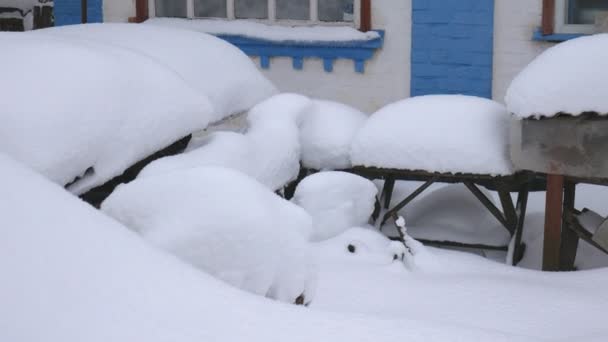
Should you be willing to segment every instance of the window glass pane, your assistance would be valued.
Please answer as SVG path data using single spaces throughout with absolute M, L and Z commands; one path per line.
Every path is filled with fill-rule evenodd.
M 276 0 L 276 15 L 277 19 L 310 20 L 310 0 Z
M 318 0 L 319 20 L 324 21 L 344 21 L 349 22 L 354 21 L 354 0 Z
M 608 11 L 608 1 L 604 0 L 567 0 L 568 12 L 568 24 L 594 24 L 596 15 L 600 11 Z
M 226 0 L 194 0 L 194 17 L 214 17 L 227 18 L 227 9 Z
M 155 0 L 156 17 L 187 17 L 187 9 L 186 0 Z
M 268 8 L 268 0 L 235 0 L 235 18 L 248 18 L 263 19 L 267 18 Z

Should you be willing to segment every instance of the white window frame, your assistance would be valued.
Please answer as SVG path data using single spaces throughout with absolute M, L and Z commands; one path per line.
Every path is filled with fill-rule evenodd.
M 593 24 L 567 24 L 568 10 L 568 1 L 572 0 L 555 0 L 555 20 L 554 29 L 555 33 L 562 34 L 591 34 L 596 33 L 596 26 Z
M 309 20 L 285 20 L 276 18 L 276 0 L 268 0 L 268 19 L 238 19 L 241 20 L 247 20 L 268 23 L 279 24 L 293 26 L 319 25 L 334 26 L 345 26 L 360 27 L 361 19 L 361 0 L 354 0 L 354 16 L 353 21 L 349 22 L 345 21 L 334 22 L 320 21 L 318 17 L 318 0 L 310 0 L 310 11 Z M 215 19 L 219 19 L 236 20 L 235 11 L 234 0 L 225 0 L 227 3 L 227 18 L 212 18 Z M 209 19 L 209 17 L 194 17 L 194 0 L 186 0 L 187 8 L 187 19 Z M 148 0 L 149 15 L 151 18 L 156 17 L 155 0 Z

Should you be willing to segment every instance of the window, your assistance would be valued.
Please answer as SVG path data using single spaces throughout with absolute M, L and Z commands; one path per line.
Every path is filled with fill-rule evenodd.
M 263 20 L 274 22 L 289 22 L 289 24 L 330 23 L 346 24 L 355 26 L 359 24 L 361 0 L 150 0 L 155 5 L 151 12 L 152 16 L 161 17 L 208 18 L 245 19 Z
M 604 0 L 555 0 L 555 16 L 554 29 L 555 33 L 574 34 L 590 34 L 596 32 L 596 17 L 599 21 L 600 16 L 608 14 L 608 1 Z

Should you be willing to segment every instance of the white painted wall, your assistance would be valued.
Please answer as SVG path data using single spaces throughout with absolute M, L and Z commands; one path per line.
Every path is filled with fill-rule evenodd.
M 104 22 L 127 22 L 129 17 L 135 17 L 135 0 L 103 0 L 103 17 Z
M 354 106 L 365 112 L 370 113 L 389 103 L 410 96 L 411 8 L 411 0 L 372 0 L 372 23 L 374 29 L 383 29 L 387 32 L 384 47 L 377 51 L 374 58 L 366 62 L 364 75 L 354 71 L 353 61 L 341 59 L 335 61 L 333 73 L 325 73 L 321 59 L 304 59 L 304 70 L 293 70 L 291 58 L 271 58 L 270 69 L 264 70 L 264 74 L 283 92 L 296 92 L 312 97 L 338 101 Z
M 513 78 L 528 64 L 543 51 L 555 43 L 533 41 L 532 36 L 535 29 L 541 25 L 542 5 L 542 0 L 495 0 L 494 55 L 493 99 L 503 102 L 505 94 Z

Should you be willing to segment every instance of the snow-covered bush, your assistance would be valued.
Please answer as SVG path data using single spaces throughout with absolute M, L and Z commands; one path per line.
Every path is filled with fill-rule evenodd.
M 352 143 L 351 158 L 353 164 L 359 166 L 430 171 L 435 172 L 467 173 L 501 175 L 512 174 L 513 168 L 509 155 L 509 139 L 510 115 L 502 104 L 483 98 L 459 95 L 427 95 L 407 99 L 385 106 L 371 116 L 357 133 Z
M 161 174 L 175 170 L 186 169 L 199 166 L 219 166 L 236 169 L 253 177 L 274 191 L 282 188 L 289 182 L 296 179 L 300 168 L 299 124 L 310 111 L 313 105 L 312 101 L 306 97 L 294 94 L 280 94 L 260 103 L 250 110 L 247 119 L 249 126 L 246 133 L 220 132 L 212 133 L 201 146 L 184 154 L 160 159 L 152 163 L 142 170 L 140 177 Z
M 0 150 L 25 163 L 62 186 L 76 180 L 69 189 L 80 194 L 119 175 L 129 166 L 191 133 L 206 127 L 212 117 L 213 109 L 207 97 L 186 84 L 175 72 L 162 66 L 155 60 L 129 49 L 77 39 L 29 33 L 0 33 L 0 45 L 6 53 L 0 54 L 0 64 L 3 68 L 3 78 L 11 82 L 0 82 L 0 91 L 3 101 L 0 111 Z M 44 58 L 39 54 L 44 50 Z
M 367 119 L 367 115 L 356 109 L 347 105 L 330 101 L 314 100 L 314 108 L 303 117 L 300 133 L 300 140 L 302 151 L 301 159 L 303 167 L 320 170 L 328 170 L 345 169 L 351 167 L 350 156 L 350 147 L 355 134 Z
M 153 25 L 113 24 L 90 24 L 58 27 L 35 32 L 39 34 L 77 38 L 124 48 L 142 54 L 174 72 L 191 87 L 209 98 L 214 108 L 214 113 L 211 118 L 213 122 L 231 115 L 243 112 L 276 93 L 274 85 L 263 76 L 251 59 L 236 47 L 216 37 L 203 33 L 180 29 Z
M 311 218 L 304 210 L 281 198 L 253 179 L 235 170 L 215 167 L 201 167 L 175 171 L 161 175 L 139 178 L 132 182 L 118 187 L 115 191 L 101 206 L 103 211 L 139 233 L 153 244 L 174 254 L 183 260 L 235 286 L 253 293 L 292 303 L 302 295 L 307 303 L 312 299 L 316 274 L 307 239 L 311 229 Z
M 337 171 L 329 171 L 316 173 L 305 178 L 298 184 L 292 201 L 306 210 L 313 217 L 313 229 L 312 240 L 320 241 L 333 237 L 352 227 L 362 226 L 367 224 L 374 210 L 377 188 L 372 182 L 362 177 L 349 173 Z

